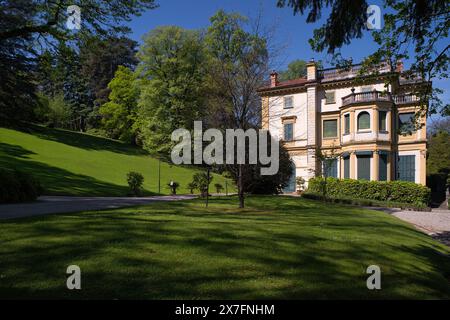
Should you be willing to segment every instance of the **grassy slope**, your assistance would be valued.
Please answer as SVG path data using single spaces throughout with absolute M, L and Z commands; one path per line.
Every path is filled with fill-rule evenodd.
M 63 130 L 50 129 L 37 126 L 24 132 L 4 128 L 0 128 L 0 168 L 16 168 L 33 173 L 41 182 L 46 189 L 46 194 L 61 195 L 76 195 L 113 196 L 126 195 L 128 191 L 126 180 L 126 174 L 130 171 L 136 171 L 142 173 L 145 179 L 144 186 L 147 194 L 158 192 L 158 161 L 150 157 L 141 149 L 112 140 Z M 180 183 L 179 193 L 188 193 L 186 186 L 190 181 L 195 170 L 162 163 L 161 168 L 161 193 L 168 194 L 169 190 L 166 185 L 172 179 Z M 225 186 L 225 178 L 215 175 L 212 184 L 219 182 Z
M 255 197 L 247 199 L 248 208 L 239 212 L 236 199 L 213 199 L 208 209 L 198 200 L 170 203 L 156 203 L 147 206 L 117 210 L 58 215 L 0 222 L 0 276 L 0 298 L 26 297 L 53 298 L 139 298 L 150 299 L 173 298 L 275 298 L 354 298 L 358 299 L 395 298 L 450 298 L 449 276 L 450 272 L 449 249 L 397 219 L 384 213 L 349 207 L 325 205 L 311 200 L 286 197 Z M 82 272 L 82 291 L 65 290 L 66 267 L 72 264 L 80 265 Z M 382 290 L 369 291 L 366 287 L 366 267 L 373 264 L 380 266 L 382 273 Z

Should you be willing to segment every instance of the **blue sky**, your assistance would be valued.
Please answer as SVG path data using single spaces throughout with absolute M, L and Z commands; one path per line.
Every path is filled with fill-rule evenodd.
M 261 9 L 264 17 L 262 23 L 268 26 L 277 25 L 276 41 L 287 46 L 280 56 L 276 68 L 283 69 L 291 61 L 295 59 L 309 60 L 313 57 L 317 60 L 323 60 L 326 67 L 330 58 L 326 53 L 317 53 L 312 51 L 307 40 L 312 37 L 314 29 L 321 25 L 328 15 L 328 10 L 324 11 L 322 20 L 315 24 L 306 24 L 306 16 L 298 15 L 294 16 L 292 8 L 276 8 L 276 0 L 195 0 L 191 1 L 181 0 L 155 0 L 159 4 L 159 8 L 145 12 L 142 16 L 134 18 L 129 24 L 132 31 L 131 37 L 140 42 L 144 34 L 158 26 L 165 25 L 176 25 L 188 29 L 206 28 L 209 24 L 209 19 L 218 9 L 223 9 L 229 12 L 233 11 L 249 17 L 255 17 Z M 373 41 L 369 31 L 365 31 L 363 38 L 353 40 L 351 44 L 342 48 L 342 53 L 345 58 L 352 57 L 356 64 L 376 49 L 376 45 Z M 442 97 L 447 103 L 450 99 L 450 82 L 441 80 L 433 83 L 446 91 Z M 381 1 L 375 0 L 370 3 L 382 6 Z M 404 67 L 408 67 L 407 60 Z

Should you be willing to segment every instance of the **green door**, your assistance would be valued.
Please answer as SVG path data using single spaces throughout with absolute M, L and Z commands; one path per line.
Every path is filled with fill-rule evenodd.
M 398 180 L 415 182 L 415 156 L 413 155 L 406 155 L 404 156 L 399 156 L 398 159 L 398 170 L 397 172 Z
M 370 162 L 371 156 L 367 155 L 358 155 L 357 158 L 357 169 L 358 179 L 361 179 L 370 180 Z

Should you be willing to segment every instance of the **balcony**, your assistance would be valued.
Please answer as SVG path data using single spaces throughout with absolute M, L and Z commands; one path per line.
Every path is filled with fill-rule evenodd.
M 347 68 L 333 68 L 323 69 L 318 71 L 318 77 L 324 81 L 343 80 L 341 79 L 353 78 L 361 74 L 360 73 L 362 67 L 361 63 L 356 65 L 353 65 Z M 389 64 L 383 62 L 377 67 L 367 70 L 367 75 L 375 73 L 386 73 L 390 72 Z
M 394 99 L 395 104 L 399 105 L 406 104 L 414 104 L 419 102 L 420 100 L 420 98 L 413 94 L 409 93 L 410 94 L 405 94 L 397 95 L 393 96 L 393 101 Z
M 356 103 L 375 102 L 383 101 L 392 102 L 392 97 L 390 93 L 386 92 L 377 91 L 373 91 L 356 93 L 353 93 L 342 98 L 342 106 L 345 106 Z

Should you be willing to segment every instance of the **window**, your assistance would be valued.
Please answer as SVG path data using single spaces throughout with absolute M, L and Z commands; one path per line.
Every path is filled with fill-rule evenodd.
M 386 118 L 387 120 L 387 112 L 385 111 L 379 111 L 379 131 L 387 131 Z
M 414 128 L 414 121 L 415 113 L 411 112 L 413 113 L 403 113 L 399 114 L 399 129 L 400 133 L 409 133 L 415 131 Z
M 357 126 L 358 130 L 363 130 L 370 129 L 370 114 L 367 112 L 362 112 L 358 114 Z
M 323 123 L 323 137 L 326 138 L 337 137 L 337 120 L 324 120 Z
M 285 124 L 284 125 L 284 140 L 287 141 L 292 141 L 293 139 L 293 123 L 287 123 Z
M 287 96 L 289 97 L 284 97 L 284 108 L 286 109 L 293 108 L 293 97 L 291 96 Z
M 360 155 L 362 156 L 357 156 L 357 169 L 358 179 L 361 179 L 370 180 L 370 161 L 371 157 L 366 155 Z
M 327 104 L 334 104 L 335 102 L 335 91 L 327 91 L 329 92 L 325 92 L 326 105 Z
M 345 129 L 344 134 L 349 134 L 350 132 L 350 114 L 345 114 L 344 117 L 344 128 L 345 126 L 344 131 Z
M 324 165 L 324 166 L 327 170 L 326 171 L 327 177 L 332 177 L 336 178 L 338 177 L 337 172 L 337 167 L 338 163 L 337 159 L 328 159 Z
M 350 178 L 350 157 L 348 156 L 346 157 L 344 157 L 344 178 L 346 179 Z

